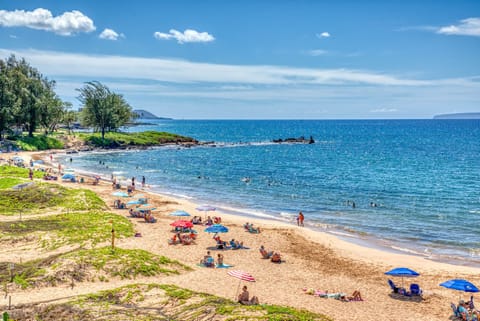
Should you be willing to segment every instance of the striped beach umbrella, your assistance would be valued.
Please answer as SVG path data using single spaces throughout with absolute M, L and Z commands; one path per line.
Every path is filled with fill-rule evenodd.
M 238 270 L 227 271 L 228 275 L 229 275 L 244 281 L 251 282 L 255 282 L 255 278 L 249 273 L 244 271 Z
M 228 271 L 227 274 L 234 277 L 239 279 L 239 281 L 236 292 L 234 298 L 235 301 L 237 299 L 237 295 L 239 291 L 240 285 L 242 280 L 244 281 L 251 282 L 255 282 L 255 278 L 249 273 L 241 270 L 231 270 L 233 271 Z

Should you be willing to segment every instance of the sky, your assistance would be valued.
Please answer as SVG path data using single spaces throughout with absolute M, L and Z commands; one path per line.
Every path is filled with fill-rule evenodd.
M 57 0 L 0 0 L 0 60 L 9 56 L 23 57 L 46 77 L 56 81 L 56 91 L 63 100 L 71 102 L 76 110 L 80 105 L 77 89 L 94 80 L 104 83 L 113 91 L 123 95 L 133 109 L 144 109 L 158 116 L 179 119 L 385 119 L 430 118 L 437 114 L 464 112 L 480 112 L 480 0 L 402 0 L 398 1 L 360 0 L 317 1 L 311 0 L 190 0 L 163 1 Z

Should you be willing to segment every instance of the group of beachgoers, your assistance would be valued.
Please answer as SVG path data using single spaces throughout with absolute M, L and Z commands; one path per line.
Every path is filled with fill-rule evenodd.
M 463 299 L 459 300 L 458 306 L 451 302 L 451 307 L 453 311 L 454 316 L 462 320 L 474 321 L 478 321 L 480 318 L 480 311 L 475 308 L 473 296 L 471 296 L 470 300 L 466 301 L 462 300 Z

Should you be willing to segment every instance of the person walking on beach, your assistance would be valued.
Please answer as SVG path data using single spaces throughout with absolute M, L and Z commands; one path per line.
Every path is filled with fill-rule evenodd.
M 300 210 L 298 217 L 298 226 L 302 226 L 303 228 L 304 224 L 304 216 L 302 212 Z

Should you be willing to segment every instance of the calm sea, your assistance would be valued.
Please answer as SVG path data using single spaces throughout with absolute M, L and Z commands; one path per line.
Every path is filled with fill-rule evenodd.
M 142 175 L 155 190 L 190 198 L 201 203 L 209 203 L 222 209 L 242 215 L 253 215 L 294 222 L 295 215 L 301 210 L 310 226 L 354 240 L 444 260 L 455 260 L 460 263 L 474 264 L 480 262 L 480 120 L 274 120 L 270 121 L 258 120 L 163 120 L 129 129 L 130 131 L 159 130 L 193 137 L 202 141 L 216 141 L 216 147 L 177 148 L 173 147 L 158 148 L 147 150 L 81 154 L 73 156 L 73 167 L 103 174 L 108 177 L 114 172 L 129 178 L 134 175 L 139 183 Z M 316 144 L 273 144 L 272 139 L 313 135 Z

